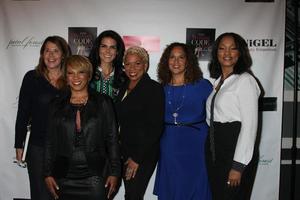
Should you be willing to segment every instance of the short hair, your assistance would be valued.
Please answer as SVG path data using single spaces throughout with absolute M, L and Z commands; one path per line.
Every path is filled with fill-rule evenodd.
M 209 69 L 210 75 L 213 78 L 218 78 L 222 73 L 221 65 L 220 64 L 218 58 L 218 48 L 221 41 L 224 37 L 232 37 L 238 50 L 240 55 L 236 64 L 234 67 L 233 72 L 235 74 L 240 74 L 244 72 L 248 72 L 252 73 L 250 69 L 252 64 L 252 61 L 246 41 L 239 35 L 235 33 L 231 32 L 227 32 L 222 34 L 215 40 L 215 41 L 213 45 L 211 57 L 211 61 L 210 61 L 208 69 Z
M 39 62 L 37 66 L 36 65 L 36 70 L 39 75 L 46 75 L 48 71 L 47 72 L 47 67 L 44 61 L 43 53 L 44 53 L 46 46 L 47 43 L 50 42 L 55 44 L 59 49 L 62 53 L 62 61 L 61 66 L 62 70 L 63 70 L 65 58 L 66 58 L 71 55 L 71 50 L 68 44 L 64 38 L 54 35 L 56 36 L 50 36 L 45 39 L 41 47 L 40 52 Z
M 93 72 L 93 68 L 91 63 L 87 57 L 79 55 L 73 55 L 69 57 L 66 60 L 65 64 L 65 68 L 67 69 L 68 66 L 71 66 L 72 68 L 82 70 L 86 72 L 89 76 L 89 80 L 91 80 Z M 65 75 L 65 78 L 67 75 L 67 70 L 66 70 Z
M 203 74 L 199 66 L 198 60 L 196 56 L 193 52 L 190 46 L 187 45 L 183 43 L 175 42 L 167 46 L 164 51 L 160 59 L 157 70 L 157 74 L 159 82 L 165 85 L 171 82 L 172 76 L 171 72 L 169 68 L 169 64 L 168 64 L 171 53 L 171 52 L 175 47 L 179 47 L 182 48 L 186 56 L 186 60 L 187 64 L 185 73 L 184 75 L 185 83 L 193 83 L 197 81 L 198 80 L 203 78 Z
M 132 54 L 139 56 L 142 60 L 147 66 L 147 70 L 149 66 L 149 55 L 147 51 L 143 48 L 138 46 L 134 46 L 130 47 L 125 51 L 123 61 L 124 63 L 126 58 L 129 54 L 133 55 Z

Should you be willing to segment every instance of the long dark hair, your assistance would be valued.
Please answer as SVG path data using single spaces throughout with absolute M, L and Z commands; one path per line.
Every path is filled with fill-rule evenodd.
M 126 77 L 123 70 L 124 68 L 123 63 L 123 59 L 125 48 L 124 42 L 123 41 L 120 35 L 116 32 L 112 30 L 106 30 L 101 33 L 96 39 L 93 44 L 93 46 L 89 56 L 89 58 L 93 66 L 93 72 L 94 70 L 93 78 L 95 78 L 95 73 L 97 68 L 101 65 L 101 61 L 99 55 L 99 50 L 101 42 L 103 38 L 111 38 L 116 41 L 117 47 L 117 53 L 116 57 L 113 61 L 114 73 L 114 78 L 113 87 L 118 88 L 125 82 L 126 78 Z
M 158 78 L 159 82 L 165 85 L 171 82 L 172 76 L 171 71 L 170 71 L 168 62 L 170 57 L 171 51 L 176 47 L 181 47 L 185 53 L 187 62 L 186 71 L 184 75 L 185 83 L 193 83 L 198 80 L 202 79 L 203 75 L 201 70 L 196 56 L 188 45 L 184 44 L 185 43 L 174 42 L 167 46 L 162 55 L 159 62 L 157 70 Z
M 250 69 L 252 64 L 252 60 L 249 51 L 246 41 L 239 35 L 235 33 L 231 32 L 227 32 L 222 34 L 215 40 L 215 41 L 213 45 L 212 52 L 212 57 L 210 62 L 208 68 L 210 72 L 210 76 L 213 78 L 218 78 L 222 73 L 221 66 L 218 60 L 218 48 L 221 41 L 224 37 L 228 37 L 228 36 L 233 38 L 236 46 L 240 54 L 237 62 L 233 70 L 233 74 L 240 74 L 244 72 L 248 72 L 252 74 L 252 73 Z

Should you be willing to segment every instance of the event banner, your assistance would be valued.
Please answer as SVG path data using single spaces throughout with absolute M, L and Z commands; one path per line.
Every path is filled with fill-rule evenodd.
M 135 44 L 146 47 L 149 51 L 150 57 L 150 67 L 148 72 L 153 79 L 157 79 L 157 65 L 161 55 L 166 46 L 173 42 L 181 42 L 193 45 L 205 78 L 213 82 L 209 75 L 207 67 L 210 59 L 211 46 L 216 37 L 225 32 L 234 32 L 239 34 L 247 40 L 253 62 L 252 70 L 264 89 L 264 98 L 261 105 L 262 112 L 259 139 L 260 159 L 252 196 L 252 200 L 278 200 L 279 187 L 282 110 L 284 43 L 285 17 L 285 0 L 199 0 L 195 1 L 167 0 L 163 1 L 151 0 L 146 1 L 132 0 L 125 1 L 121 0 L 108 1 L 100 0 L 73 1 L 65 0 L 1 0 L 0 5 L 0 77 L 0 168 L 0 200 L 30 199 L 29 182 L 27 168 L 21 168 L 13 162 L 15 155 L 14 143 L 15 137 L 15 124 L 18 105 L 18 99 L 21 83 L 26 72 L 35 68 L 39 60 L 41 45 L 47 36 L 58 35 L 66 39 L 70 44 L 75 54 L 88 55 L 92 42 L 102 31 L 110 29 L 117 31 L 123 38 L 128 46 Z M 158 198 L 153 194 L 153 187 L 155 176 L 155 171 L 146 190 L 145 200 L 154 200 Z M 124 188 L 122 184 L 118 193 L 114 199 L 118 200 L 124 199 Z

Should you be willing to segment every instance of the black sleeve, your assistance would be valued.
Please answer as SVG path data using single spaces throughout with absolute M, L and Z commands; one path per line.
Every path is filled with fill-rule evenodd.
M 27 72 L 24 77 L 21 86 L 19 95 L 18 108 L 15 127 L 15 142 L 14 147 L 17 148 L 23 148 L 25 138 L 27 130 L 27 126 L 30 120 L 32 108 L 33 93 L 32 92 L 34 89 L 33 85 L 34 85 L 33 73 L 31 72 Z
M 112 100 L 108 97 L 107 96 L 103 102 L 103 109 L 104 111 L 103 118 L 107 120 L 105 120 L 102 127 L 103 129 L 104 136 L 106 149 L 107 153 L 107 156 L 109 160 L 111 169 L 109 171 L 111 176 L 118 176 L 118 178 L 121 174 L 121 169 L 120 152 L 118 135 L 116 118 L 115 113 L 113 107 Z
M 144 123 L 145 127 L 143 127 L 143 131 L 145 131 L 143 142 L 139 143 L 138 151 L 131 155 L 130 155 L 133 160 L 138 163 L 142 163 L 144 159 L 147 159 L 147 154 L 152 151 L 158 151 L 159 144 L 161 135 L 162 135 L 164 126 L 164 110 L 165 100 L 163 87 L 160 84 L 156 83 L 153 87 L 149 88 L 145 92 L 144 100 L 145 104 L 144 109 L 145 107 L 145 111 L 143 114 Z
M 45 177 L 49 176 L 53 176 L 52 172 L 54 163 L 54 161 L 56 154 L 55 152 L 56 148 L 55 142 L 57 141 L 57 138 L 55 138 L 57 134 L 57 118 L 53 115 L 55 115 L 55 110 L 57 110 L 57 105 L 54 101 L 50 103 L 48 116 L 48 120 L 46 132 L 45 143 L 44 161 L 43 165 L 44 169 L 44 175 Z

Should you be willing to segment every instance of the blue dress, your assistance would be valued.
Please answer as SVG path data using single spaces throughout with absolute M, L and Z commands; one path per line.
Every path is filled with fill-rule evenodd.
M 206 169 L 204 148 L 208 130 L 208 126 L 205 121 L 206 117 L 205 107 L 207 98 L 212 90 L 212 86 L 208 80 L 202 79 L 193 84 L 188 84 L 181 86 L 172 86 L 168 85 L 164 87 L 166 100 L 165 109 L 165 130 L 160 143 L 160 159 L 158 163 L 155 183 L 154 188 L 154 194 L 157 195 L 159 200 L 210 200 L 211 196 Z

